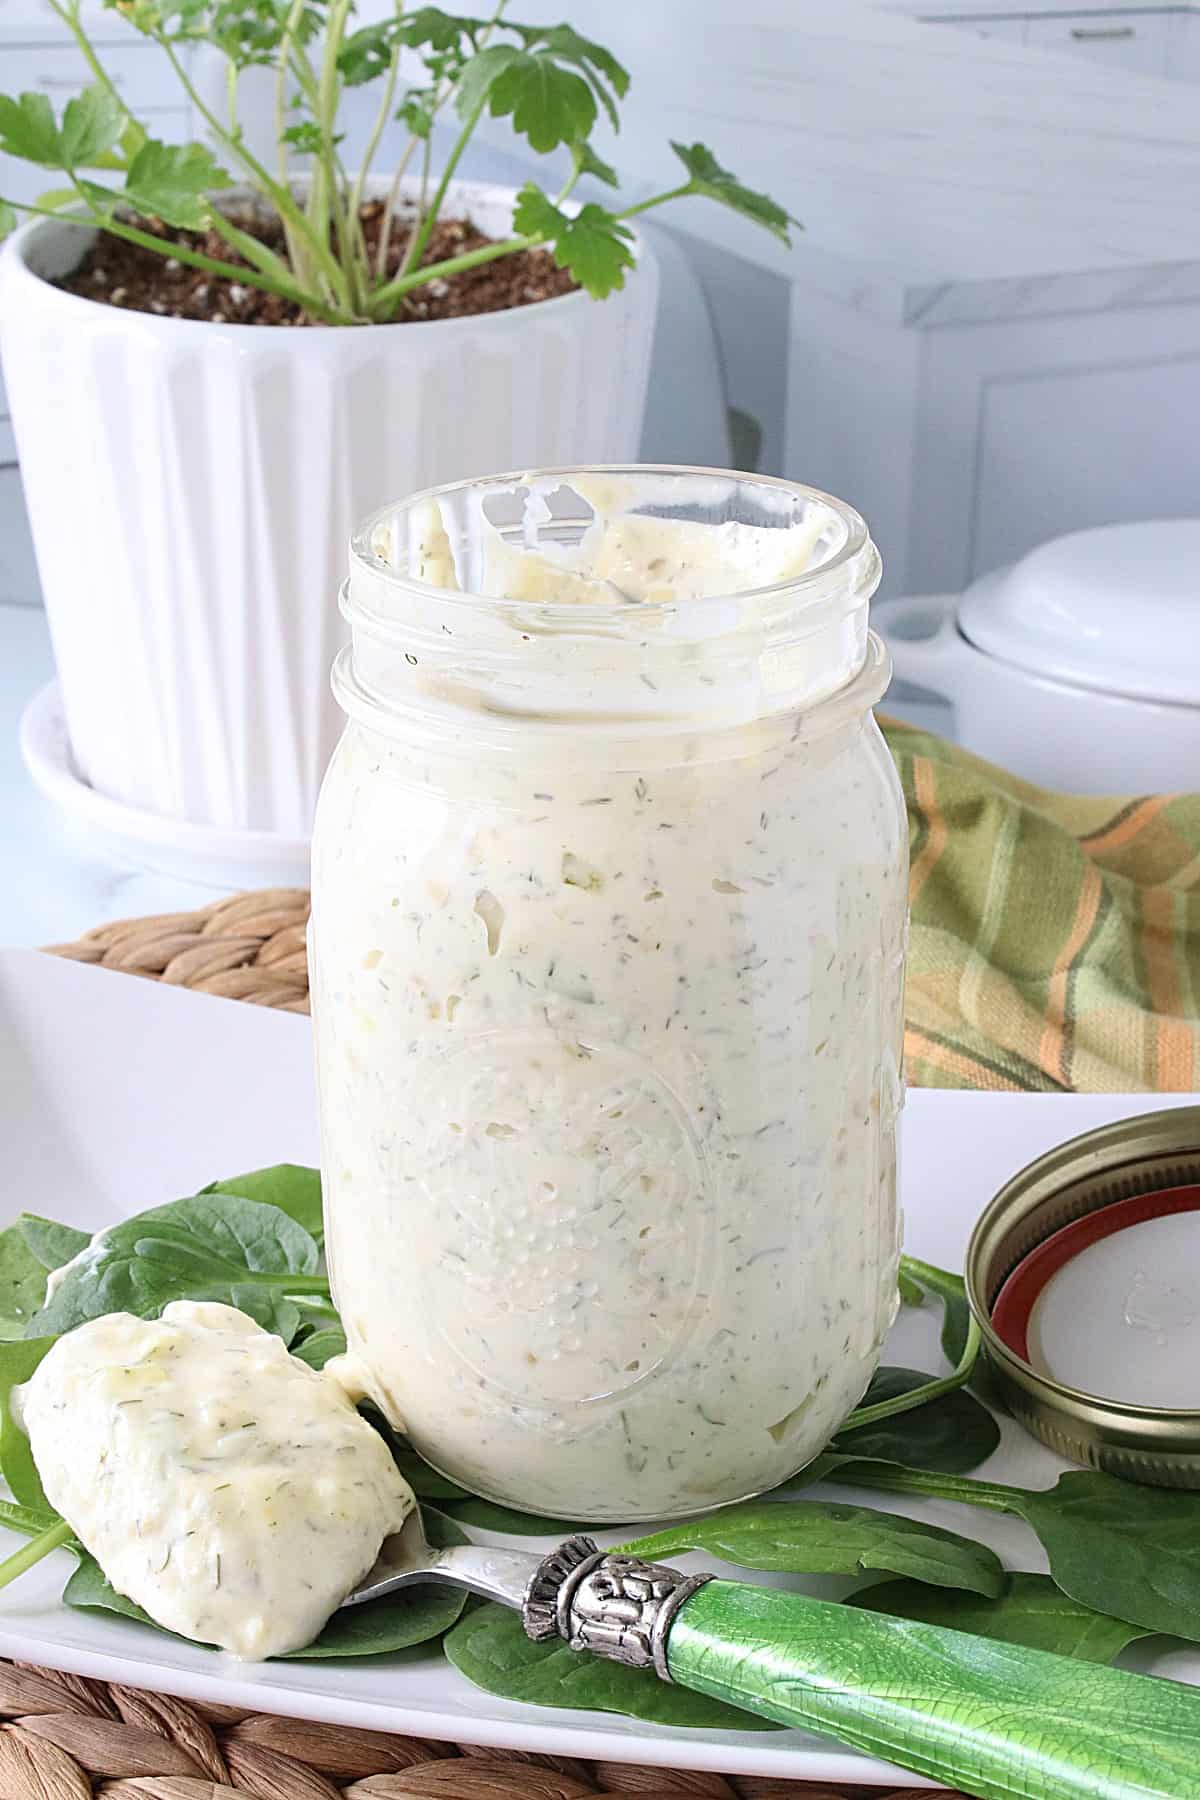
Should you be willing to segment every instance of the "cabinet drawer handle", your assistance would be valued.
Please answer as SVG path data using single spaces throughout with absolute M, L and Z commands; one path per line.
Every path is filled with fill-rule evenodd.
M 37 84 L 40 88 L 48 90 L 55 89 L 71 90 L 77 94 L 81 89 L 81 82 L 78 76 L 72 77 L 68 76 L 58 77 L 43 74 L 37 77 Z M 115 86 L 123 85 L 125 77 L 119 73 L 110 77 Z
M 1119 40 L 1127 40 L 1136 37 L 1136 27 L 1126 25 L 1121 27 L 1095 28 L 1071 27 L 1071 37 L 1078 41 Z

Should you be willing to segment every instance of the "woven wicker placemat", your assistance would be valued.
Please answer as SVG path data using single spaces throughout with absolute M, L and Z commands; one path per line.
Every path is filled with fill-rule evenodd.
M 653 1800 L 920 1800 L 929 1790 L 829 1785 L 650 1768 L 443 1744 L 196 1703 L 18 1664 L 0 1665 L 0 1800 L 298 1800 L 397 1800 L 410 1795 L 445 1800 L 582 1800 L 586 1797 L 639 1795 Z M 275 889 L 245 894 L 190 912 L 127 920 L 97 927 L 75 942 L 51 947 L 56 955 L 213 994 L 297 1012 L 309 1011 L 305 935 L 310 900 L 306 889 Z

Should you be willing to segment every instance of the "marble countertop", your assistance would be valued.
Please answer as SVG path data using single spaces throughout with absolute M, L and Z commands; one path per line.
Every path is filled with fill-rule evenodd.
M 864 310 L 920 327 L 1200 298 L 1200 112 L 1195 85 L 1113 70 L 1095 61 L 934 25 L 853 0 L 659 0 L 652 6 L 613 8 L 608 0 L 573 0 L 572 23 L 610 45 L 636 73 L 619 138 L 600 146 L 642 193 L 679 174 L 667 140 L 706 141 L 748 182 L 785 201 L 806 225 L 791 252 L 734 215 L 694 200 L 671 210 L 670 222 Z M 561 0 L 523 0 L 524 14 L 548 21 L 561 12 Z M 489 127 L 494 142 L 512 142 L 505 121 Z

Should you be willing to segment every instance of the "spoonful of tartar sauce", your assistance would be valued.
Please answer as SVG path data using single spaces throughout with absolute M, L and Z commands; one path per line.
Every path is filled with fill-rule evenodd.
M 343 1388 L 290 1355 L 282 1341 L 232 1306 L 179 1301 L 154 1322 L 118 1312 L 81 1325 L 58 1341 L 12 1401 L 15 1415 L 26 1431 L 47 1498 L 102 1568 L 112 1586 L 165 1628 L 250 1660 L 304 1648 L 375 1562 L 384 1538 L 398 1531 L 417 1503 L 382 1437 L 362 1418 Z

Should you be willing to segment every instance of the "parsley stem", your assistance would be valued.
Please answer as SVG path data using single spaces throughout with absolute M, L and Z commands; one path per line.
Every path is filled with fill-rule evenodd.
M 192 104 L 221 144 L 257 182 L 273 202 L 281 218 L 290 221 L 301 231 L 315 258 L 318 267 L 328 283 L 335 303 L 350 311 L 350 297 L 343 272 L 327 243 L 312 227 L 302 208 L 298 206 L 286 186 L 281 185 L 246 147 L 242 139 L 231 137 L 197 91 L 170 43 L 161 30 L 151 34 L 166 55 L 176 76 Z M 244 279 L 240 270 L 234 278 Z
M 0 1564 L 0 1588 L 4 1587 L 25 1573 L 55 1549 L 67 1544 L 73 1536 L 72 1528 L 66 1520 L 58 1520 Z
M 448 157 L 431 204 L 423 214 L 407 245 L 398 273 L 398 279 L 407 277 L 410 272 L 419 268 L 421 259 L 437 221 L 449 184 L 484 111 L 488 96 L 486 91 L 467 117 L 462 129 Z M 431 278 L 430 271 L 422 271 L 423 279 L 427 283 Z
M 50 7 L 66 25 L 97 82 L 103 87 L 128 122 L 135 124 L 139 123 L 100 62 L 79 17 L 79 0 L 69 0 L 69 4 L 62 4 L 60 0 L 49 0 Z
M 679 198 L 685 197 L 695 192 L 693 185 L 689 182 L 626 208 L 616 215 L 619 219 L 627 219 Z
M 377 289 L 371 297 L 370 307 L 374 319 L 388 318 L 394 311 L 396 302 L 408 291 L 436 279 L 448 277 L 463 270 L 470 269 L 528 248 L 533 248 L 547 241 L 544 235 L 528 235 L 494 243 L 439 263 L 427 265 L 406 275 L 397 274 L 389 283 Z
M 68 170 L 68 176 L 88 210 L 88 219 L 80 221 L 153 251 L 158 255 L 168 254 L 189 266 L 242 283 L 255 286 L 301 304 L 327 323 L 345 323 L 348 317 L 311 298 L 297 287 L 252 268 L 232 264 L 195 252 L 185 245 L 167 241 L 96 209 L 74 175 Z M 19 202 L 13 202 L 21 211 L 62 220 L 64 214 Z

